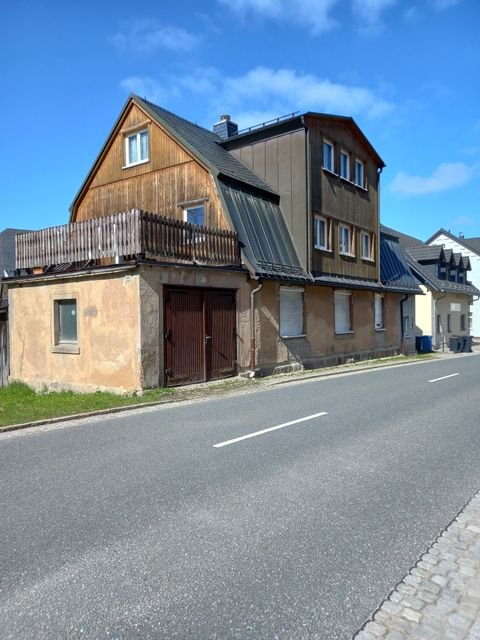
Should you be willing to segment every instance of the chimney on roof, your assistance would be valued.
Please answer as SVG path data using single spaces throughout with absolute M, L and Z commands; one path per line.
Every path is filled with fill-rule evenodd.
M 238 134 L 238 125 L 231 120 L 230 115 L 225 114 L 220 116 L 220 120 L 213 125 L 213 132 L 223 139 L 228 139 L 228 138 Z
M 461 239 L 465 239 L 463 238 L 465 237 L 463 232 L 460 232 L 459 234 L 459 238 Z

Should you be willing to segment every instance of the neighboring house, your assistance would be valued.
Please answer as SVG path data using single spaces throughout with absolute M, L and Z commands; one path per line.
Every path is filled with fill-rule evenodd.
M 241 372 L 259 374 L 398 353 L 402 344 L 402 300 L 415 289 L 397 277 L 381 282 L 378 186 L 383 162 L 352 118 L 311 113 L 291 117 L 240 133 L 228 116 L 222 117 L 211 132 L 132 94 L 126 104 L 72 204 L 70 224 L 23 235 L 17 241 L 17 268 L 29 268 L 29 276 L 9 279 L 9 293 L 15 321 L 11 336 L 12 353 L 11 378 L 55 388 L 132 390 L 218 378 Z
M 461 253 L 464 257 L 468 257 L 471 265 L 471 272 L 469 272 L 469 279 L 476 288 L 480 290 L 480 237 L 466 238 L 462 233 L 458 237 L 442 228 L 429 238 L 425 243 L 429 245 L 442 245 L 445 249 L 449 249 L 456 253 Z M 478 296 L 474 299 L 469 316 L 469 325 L 470 333 L 477 338 L 480 338 L 480 301 Z
M 7 384 L 9 368 L 8 333 L 8 295 L 6 283 L 2 282 L 2 278 L 8 276 L 15 269 L 15 234 L 27 231 L 26 230 L 7 228 L 0 232 L 0 387 Z
M 381 278 L 383 284 L 392 288 L 396 287 L 404 294 L 400 302 L 400 310 L 402 345 L 401 351 L 405 354 L 411 354 L 416 352 L 415 335 L 415 309 L 417 297 L 421 291 L 418 280 L 414 277 L 408 264 L 407 258 L 399 243 L 398 237 L 388 232 L 386 227 L 380 224 L 380 256 Z
M 470 281 L 469 276 L 471 266 L 469 258 L 460 253 L 455 253 L 450 249 L 445 249 L 440 245 L 428 245 L 415 238 L 385 227 L 385 231 L 396 237 L 405 253 L 411 270 L 420 283 L 425 296 L 418 296 L 415 300 L 415 319 L 416 323 L 415 334 L 431 336 L 433 347 L 440 350 L 448 349 L 453 336 L 470 336 L 468 320 L 470 309 L 474 296 L 478 296 L 480 292 Z

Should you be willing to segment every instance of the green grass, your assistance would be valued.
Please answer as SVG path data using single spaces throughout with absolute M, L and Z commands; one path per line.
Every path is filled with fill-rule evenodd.
M 167 394 L 171 393 L 170 389 L 160 388 L 146 391 L 142 396 L 123 396 L 102 392 L 83 394 L 68 392 L 44 392 L 36 393 L 27 386 L 21 383 L 13 383 L 8 386 L 0 388 L 0 427 L 34 421 L 117 407 L 141 404 L 147 402 L 159 401 Z

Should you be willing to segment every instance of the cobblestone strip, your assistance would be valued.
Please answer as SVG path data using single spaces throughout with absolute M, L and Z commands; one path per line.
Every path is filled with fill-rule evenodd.
M 474 496 L 409 573 L 397 586 L 361 630 L 354 635 L 355 640 L 480 640 L 480 492 Z

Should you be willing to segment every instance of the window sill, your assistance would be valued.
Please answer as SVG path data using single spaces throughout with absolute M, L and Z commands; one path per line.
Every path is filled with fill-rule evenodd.
M 340 332 L 335 332 L 335 336 L 344 336 L 353 335 L 354 333 L 354 331 L 352 330 L 348 331 Z
M 72 343 L 70 344 L 64 343 L 51 346 L 51 353 L 75 354 L 80 354 L 80 349 L 77 343 Z
M 356 183 L 354 183 L 355 187 L 360 190 L 366 192 L 368 192 L 368 188 L 367 188 Z
M 123 170 L 138 166 L 149 162 L 149 158 L 145 159 L 138 162 L 137 162 L 125 165 L 122 168 Z
M 323 168 L 322 166 L 324 172 L 331 175 L 332 176 L 338 177 L 338 174 L 337 174 L 333 171 L 323 166 Z
M 371 258 L 369 258 L 362 256 L 362 261 L 370 263 L 375 263 L 375 259 Z
M 314 244 L 314 249 L 325 252 L 330 253 L 334 252 L 332 250 L 332 249 L 315 245 Z
M 384 327 L 377 328 L 376 326 L 375 331 L 380 333 L 385 332 L 386 332 L 386 328 Z
M 355 254 L 342 252 L 339 252 L 339 255 L 343 257 L 350 258 L 355 258 Z
M 297 335 L 281 335 L 280 337 L 283 339 L 290 339 L 301 338 L 305 338 L 306 336 L 306 334 L 299 334 Z
M 347 177 L 345 177 L 341 175 L 339 175 L 340 179 L 345 182 L 349 184 L 350 185 L 354 185 L 353 181 L 352 181 Z

